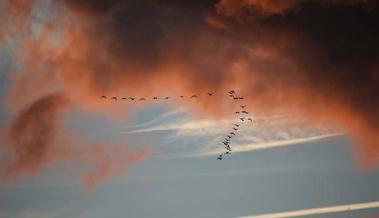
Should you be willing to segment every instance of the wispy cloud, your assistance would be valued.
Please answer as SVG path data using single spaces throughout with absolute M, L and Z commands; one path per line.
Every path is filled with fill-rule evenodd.
M 353 204 L 344 205 L 340 205 L 325 207 L 308 209 L 302 210 L 292 211 L 277 213 L 264 214 L 256 215 L 252 215 L 240 217 L 238 218 L 280 218 L 295 217 L 312 215 L 325 214 L 330 213 L 343 212 L 359 210 L 374 208 L 379 208 L 379 201 L 372 201 L 374 202 L 369 202 Z
M 335 137 L 343 135 L 343 133 L 333 133 L 329 134 L 326 134 L 309 137 L 299 138 L 290 139 L 286 140 L 275 140 L 263 143 L 255 143 L 245 144 L 234 146 L 233 151 L 233 153 L 249 152 L 251 151 L 267 149 L 290 146 L 320 140 L 328 138 Z M 198 155 L 202 156 L 219 154 L 221 152 L 225 150 L 221 147 L 220 148 L 209 150 L 205 150 L 199 153 Z
M 187 111 L 184 109 L 178 110 L 166 113 L 150 121 L 132 126 L 121 128 L 123 129 L 113 130 L 121 134 L 148 133 L 158 131 L 168 131 L 173 130 L 182 131 L 191 130 L 188 133 L 180 132 L 179 135 L 198 134 L 205 134 L 203 133 L 213 134 L 225 131 L 225 128 L 228 128 L 234 123 L 240 122 L 238 120 L 230 118 L 228 119 L 211 120 L 203 119 L 195 119 L 184 116 L 179 118 L 175 120 L 169 120 L 170 117 L 180 114 L 183 114 Z M 276 115 L 274 116 L 259 116 L 254 118 L 255 121 L 259 121 L 278 120 L 288 118 L 288 116 L 282 115 Z M 192 130 L 201 130 L 201 132 L 197 132 Z
M 180 130 L 196 130 L 201 129 L 212 128 L 218 126 L 225 126 L 231 123 L 235 120 L 220 120 L 216 121 L 212 120 L 198 120 L 192 121 L 184 120 L 180 120 L 172 123 L 161 124 L 156 126 L 151 126 L 151 127 L 132 130 L 128 131 L 123 131 L 119 133 L 124 134 L 143 133 L 159 131 Z
M 194 119 L 186 115 L 185 110 L 181 110 L 166 113 L 150 121 L 119 130 L 119 134 L 150 133 L 160 131 L 174 131 L 168 134 L 169 138 L 163 142 L 177 145 L 187 141 L 191 142 L 189 150 L 183 148 L 183 153 L 179 154 L 177 152 L 181 153 L 176 148 L 175 156 L 186 157 L 214 155 L 224 151 L 221 141 L 225 134 L 229 133 L 234 124 L 240 121 L 230 118 L 220 120 Z M 262 116 L 254 116 L 254 126 L 249 122 L 241 123 L 236 137 L 232 141 L 231 145 L 234 153 L 249 152 L 257 150 L 268 149 L 295 145 L 340 136 L 344 134 L 337 128 L 329 126 L 304 125 L 301 119 L 292 116 L 284 115 L 272 115 L 270 116 L 264 115 Z
M 118 129 L 113 129 L 108 131 L 117 132 L 118 132 L 121 134 L 129 133 L 135 131 L 141 130 L 145 132 L 147 132 L 146 130 L 151 128 L 151 127 L 155 127 L 165 122 L 167 122 L 166 120 L 173 117 L 174 116 L 186 113 L 188 109 L 182 108 L 176 110 L 167 112 L 162 114 L 159 116 L 153 119 L 146 122 L 145 122 L 130 126 L 119 127 Z

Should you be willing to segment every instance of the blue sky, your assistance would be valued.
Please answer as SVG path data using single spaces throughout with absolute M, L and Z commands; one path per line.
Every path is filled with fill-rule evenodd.
M 0 210 L 3 217 L 165 217 L 236 217 L 257 214 L 297 210 L 335 205 L 359 203 L 379 200 L 379 173 L 375 170 L 364 172 L 358 169 L 356 160 L 350 151 L 353 143 L 344 135 L 331 137 L 278 147 L 235 153 L 221 161 L 216 161 L 216 155 L 198 155 L 209 142 L 223 135 L 222 131 L 204 131 L 196 129 L 171 129 L 133 133 L 128 136 L 128 143 L 155 143 L 155 154 L 133 167 L 120 177 L 100 185 L 88 193 L 73 179 L 63 178 L 73 169 L 63 166 L 53 166 L 43 171 L 41 175 L 25 179 L 9 186 L 1 186 Z M 144 108 L 136 113 L 134 121 L 113 125 L 92 117 L 83 117 L 86 121 L 77 121 L 98 135 L 104 135 L 117 138 L 118 132 L 136 129 L 150 128 L 155 125 L 164 126 L 168 123 L 178 125 L 184 122 L 200 122 L 198 118 L 194 117 L 183 109 L 173 110 L 163 106 L 153 106 L 149 108 Z M 346 213 L 325 214 L 321 217 L 367 217 L 378 212 L 378 208 Z M 290 128 L 282 128 L 278 125 L 271 126 L 273 132 L 288 132 L 296 127 L 292 123 Z M 260 136 L 258 131 L 248 125 L 246 135 L 255 135 L 248 131 L 256 131 L 256 137 Z M 313 135 L 321 135 L 314 130 Z M 243 141 L 235 146 L 243 146 Z

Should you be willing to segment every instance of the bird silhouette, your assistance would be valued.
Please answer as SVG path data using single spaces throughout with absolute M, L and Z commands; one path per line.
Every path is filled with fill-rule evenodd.
M 226 151 L 225 154 L 232 154 L 228 151 Z
M 142 101 L 147 100 L 145 98 L 141 98 L 138 100 Z
M 158 97 L 153 97 L 154 100 L 158 99 Z
M 243 109 L 247 106 L 244 105 L 239 106 Z
M 238 130 L 238 128 L 233 128 L 234 130 Z
M 253 121 L 252 118 L 248 118 L 248 119 L 251 123 Z
M 169 99 L 169 97 L 165 97 L 165 99 Z
M 104 95 L 102 96 L 100 97 L 102 98 L 108 98 Z
M 238 97 L 239 100 L 243 100 L 245 98 L 241 97 Z
M 233 97 L 234 100 L 238 100 L 240 98 L 236 97 Z
M 122 97 L 122 100 L 127 100 L 127 98 L 126 97 Z
M 230 140 L 232 137 L 233 136 L 227 135 L 227 136 Z
M 198 96 L 196 95 L 192 95 L 191 98 L 196 98 Z
M 224 159 L 223 158 L 223 155 L 221 154 L 220 154 L 217 159 L 220 160 Z
M 210 96 L 212 96 L 214 94 L 212 93 L 206 93 Z
M 241 112 L 238 111 L 234 113 L 238 114 Z
M 228 93 L 232 95 L 233 94 L 236 92 L 233 90 L 229 91 Z
M 235 124 L 233 124 L 237 127 L 239 127 L 241 125 Z
M 180 98 L 183 98 L 185 96 L 180 96 Z
M 113 96 L 115 97 L 112 97 L 113 100 L 117 100 L 117 97 Z
M 132 97 L 130 97 L 130 101 L 131 99 L 132 101 L 136 99 Z
M 240 118 L 241 121 L 244 122 L 245 118 Z
M 237 135 L 233 132 L 230 132 L 231 135 Z
M 244 110 L 245 111 L 241 111 L 241 113 L 249 114 L 249 112 L 248 112 Z

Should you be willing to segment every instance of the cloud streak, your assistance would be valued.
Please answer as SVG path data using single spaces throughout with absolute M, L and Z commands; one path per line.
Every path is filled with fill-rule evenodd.
M 326 134 L 309 137 L 300 138 L 296 138 L 287 140 L 280 140 L 270 141 L 262 143 L 243 144 L 239 144 L 235 146 L 233 146 L 233 153 L 237 153 L 250 152 L 260 150 L 278 148 L 282 147 L 286 147 L 300 144 L 304 144 L 310 142 L 322 140 L 324 139 L 336 137 L 344 135 L 345 134 L 339 133 L 333 133 L 331 134 Z M 219 149 L 205 150 L 201 152 L 200 152 L 199 156 L 203 156 L 214 155 L 218 154 L 224 151 L 226 149 Z
M 291 211 L 278 213 L 274 213 L 257 215 L 252 215 L 240 217 L 238 218 L 282 218 L 295 217 L 304 216 L 315 215 L 333 213 L 342 212 L 346 212 L 358 210 L 368 209 L 375 208 L 379 208 L 379 201 L 375 201 L 371 202 L 367 202 L 354 204 L 340 205 L 325 207 L 308 209 L 304 210 Z
M 256 116 L 254 125 L 243 123 L 238 132 L 238 136 L 232 144 L 233 153 L 249 152 L 258 150 L 278 148 L 311 142 L 345 135 L 335 127 L 328 127 L 308 126 L 304 129 L 302 122 L 295 117 L 291 117 L 282 115 L 275 115 L 273 116 Z M 120 134 L 152 133 L 159 131 L 175 131 L 174 135 L 170 138 L 174 141 L 192 140 L 188 137 L 203 137 L 211 141 L 205 144 L 199 143 L 198 147 L 193 147 L 194 150 L 190 151 L 188 156 L 203 156 L 216 155 L 224 151 L 221 141 L 219 136 L 227 133 L 231 126 L 235 123 L 240 123 L 235 119 L 212 120 L 200 119 L 192 120 L 182 117 L 169 122 L 162 120 L 161 117 L 170 118 L 166 116 L 172 113 L 167 113 L 153 120 L 159 120 L 161 121 L 149 126 L 143 126 L 146 128 L 135 129 L 127 131 L 119 131 Z
M 189 121 L 187 120 L 183 122 L 184 121 L 175 122 L 172 124 L 159 124 L 159 125 L 146 128 L 138 129 L 124 132 L 120 132 L 120 134 L 145 133 L 159 131 L 181 130 L 199 130 L 203 129 L 205 133 L 213 130 L 210 128 L 213 128 L 220 125 L 225 127 L 227 124 L 231 124 L 235 120 L 229 119 L 231 120 L 220 120 L 216 121 L 212 120 L 207 120 Z M 218 130 L 214 130 L 212 131 L 217 131 Z

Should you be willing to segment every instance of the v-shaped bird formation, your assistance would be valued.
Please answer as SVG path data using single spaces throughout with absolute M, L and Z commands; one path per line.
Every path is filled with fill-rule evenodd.
M 237 138 L 238 131 L 242 128 L 242 124 L 249 122 L 250 122 L 252 126 L 253 122 L 253 121 L 252 117 L 248 117 L 249 113 L 246 108 L 246 105 L 240 105 L 238 110 L 234 113 L 238 115 L 237 117 L 239 122 L 235 123 L 234 124 L 231 131 L 225 137 L 221 143 L 222 143 L 226 151 L 218 155 L 217 160 L 221 160 L 226 156 L 231 154 L 232 150 L 231 145 L 230 145 L 232 141 L 236 136 Z M 234 90 L 232 90 L 228 92 L 229 96 L 232 100 L 243 100 L 244 98 L 240 96 L 238 96 Z
M 226 155 L 231 155 L 232 150 L 231 145 L 232 141 L 238 136 L 238 132 L 242 126 L 241 125 L 245 123 L 249 123 L 253 124 L 253 118 L 249 116 L 250 112 L 246 110 L 246 105 L 240 105 L 238 111 L 234 111 L 238 118 L 237 120 L 238 122 L 233 125 L 231 130 L 225 137 L 222 142 L 221 142 L 226 151 L 218 155 L 217 159 L 220 160 L 224 159 Z M 193 94 L 192 95 L 186 96 L 182 95 L 178 96 L 165 96 L 161 97 L 157 96 L 154 96 L 150 98 L 144 97 L 127 97 L 109 96 L 103 95 L 99 98 L 106 100 L 109 99 L 112 101 L 146 101 L 150 100 L 155 101 L 162 100 L 166 100 L 178 98 L 183 99 L 187 98 L 192 99 L 197 99 L 201 97 L 201 95 Z M 244 100 L 244 98 L 238 95 L 234 90 L 230 90 L 227 94 L 231 100 Z M 205 93 L 205 97 L 213 97 L 216 93 L 209 92 Z

